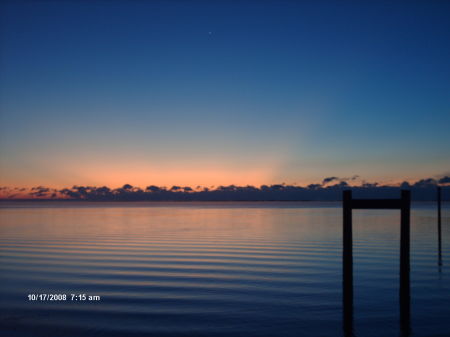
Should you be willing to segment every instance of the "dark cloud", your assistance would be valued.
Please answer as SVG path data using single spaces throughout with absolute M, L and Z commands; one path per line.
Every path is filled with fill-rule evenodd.
M 348 182 L 357 180 L 359 177 L 359 175 L 355 175 L 351 177 L 340 178 L 335 176 L 328 177 L 324 179 L 323 178 L 322 184 L 323 186 L 328 184 L 334 181 L 339 181 L 340 183 L 344 182 Z
M 450 183 L 450 176 L 447 176 L 440 178 L 438 181 L 439 184 L 446 184 Z
M 163 191 L 163 189 L 157 186 L 153 185 L 149 186 L 147 186 L 146 189 L 146 191 L 154 192 L 154 193 Z
M 30 196 L 42 198 L 40 197 L 51 197 L 51 192 L 55 190 L 42 186 L 37 186 L 39 187 L 35 187 L 31 188 Z
M 416 187 L 423 187 L 421 188 L 428 187 L 436 186 L 437 182 L 436 180 L 432 178 L 427 178 L 429 179 L 423 179 L 418 181 L 411 186 Z
M 328 177 L 323 179 L 322 184 L 323 185 L 325 185 L 333 181 L 338 180 L 339 180 L 339 178 L 334 176 L 332 177 Z
M 48 192 L 51 189 L 41 186 L 37 186 L 39 187 L 35 187 L 31 188 L 31 191 Z
M 412 186 L 407 182 L 405 181 L 400 184 L 400 188 L 404 189 L 408 189 Z

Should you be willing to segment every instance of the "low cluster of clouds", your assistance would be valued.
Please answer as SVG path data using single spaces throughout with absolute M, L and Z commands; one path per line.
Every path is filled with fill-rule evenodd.
M 348 183 L 356 180 L 360 177 L 357 175 L 355 175 L 349 178 L 340 178 L 335 176 L 324 178 L 322 182 L 322 186 L 324 186 L 333 182 L 340 182 L 340 183 L 344 182 L 348 184 Z
M 209 188 L 198 186 L 194 188 L 187 186 L 173 186 L 169 188 L 153 185 L 142 188 L 126 184 L 119 188 L 112 189 L 106 186 L 99 187 L 91 186 L 74 186 L 70 188 L 57 189 L 39 186 L 30 189 L 24 188 L 18 188 L 0 187 L 0 195 L 2 199 L 62 199 L 96 201 L 136 201 L 145 200 L 164 201 L 185 201 L 254 200 L 258 201 L 267 200 L 339 200 L 343 190 L 351 188 L 356 194 L 362 197 L 377 195 L 381 197 L 395 197 L 401 189 L 411 189 L 414 200 L 434 200 L 436 195 L 436 185 L 450 186 L 450 176 L 445 176 L 438 179 L 430 178 L 420 180 L 414 183 L 404 182 L 396 186 L 364 182 L 358 185 L 351 185 L 360 177 L 356 175 L 349 178 L 342 178 L 334 176 L 324 178 L 321 184 L 311 184 L 304 187 L 300 186 L 283 184 L 263 185 L 258 187 L 252 186 L 238 186 L 234 185 L 213 187 Z M 449 189 L 444 189 L 444 201 L 449 193 Z

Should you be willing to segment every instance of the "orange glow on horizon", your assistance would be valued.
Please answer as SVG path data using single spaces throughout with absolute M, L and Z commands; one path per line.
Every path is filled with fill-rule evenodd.
M 163 170 L 141 169 L 126 172 L 99 167 L 99 168 L 86 170 L 84 174 L 73 175 L 73 178 L 63 179 L 67 182 L 54 182 L 60 180 L 49 177 L 48 179 L 37 179 L 6 181 L 1 181 L 0 186 L 6 186 L 22 188 L 27 188 L 35 186 L 43 186 L 55 188 L 68 188 L 75 185 L 82 186 L 107 186 L 111 188 L 116 188 L 121 187 L 125 184 L 129 184 L 136 187 L 144 188 L 149 185 L 164 186 L 169 188 L 173 186 L 189 186 L 193 188 L 200 186 L 204 187 L 236 185 L 243 186 L 251 185 L 256 186 L 278 183 L 274 181 L 273 175 L 271 170 L 266 168 L 242 169 L 238 173 L 228 170 L 217 168 L 210 168 L 201 170 L 197 169 L 188 169 L 181 171 L 178 169 L 167 169 Z
M 15 170 L 11 168 L 1 173 L 0 187 L 8 186 L 8 189 L 0 189 L 0 198 L 7 198 L 12 195 L 16 198 L 30 198 L 29 192 L 32 187 L 43 186 L 55 190 L 77 186 L 108 187 L 113 190 L 127 184 L 143 189 L 152 185 L 169 189 L 173 186 L 190 187 L 194 190 L 199 186 L 213 189 L 219 186 L 255 186 L 281 184 L 304 186 L 311 184 L 321 184 L 324 178 L 336 175 L 343 177 L 352 177 L 352 175 L 341 175 L 336 169 L 335 174 L 327 174 L 332 168 L 320 167 L 312 173 L 310 170 L 301 171 L 292 169 L 285 162 L 282 155 L 246 159 L 239 162 L 225 159 L 196 161 L 177 158 L 170 162 L 158 161 L 150 162 L 145 159 L 139 161 L 113 158 L 90 158 L 61 160 L 57 163 L 51 160 L 47 160 L 36 170 L 24 165 Z M 366 183 L 376 183 L 383 185 L 397 186 L 405 181 L 412 183 L 429 176 L 420 174 L 403 178 L 380 174 L 373 174 L 346 181 L 351 185 L 356 186 Z M 339 178 L 326 186 L 333 185 L 339 182 Z

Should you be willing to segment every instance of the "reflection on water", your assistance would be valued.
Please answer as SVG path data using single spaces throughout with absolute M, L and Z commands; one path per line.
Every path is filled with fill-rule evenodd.
M 5 203 L 1 205 L 0 314 L 0 324 L 8 336 L 287 336 L 342 336 L 342 211 L 338 203 L 267 203 L 93 203 Z M 362 211 L 353 212 L 354 266 L 353 333 L 358 336 L 399 336 L 398 284 L 399 228 L 399 211 Z M 449 207 L 445 204 L 442 213 L 442 268 L 440 274 L 436 266 L 437 253 L 436 213 L 435 204 L 413 205 L 411 217 L 411 332 L 413 336 L 442 336 L 450 333 L 450 285 L 445 257 L 449 254 Z M 100 301 L 29 302 L 26 296 L 31 293 L 79 293 L 102 296 Z

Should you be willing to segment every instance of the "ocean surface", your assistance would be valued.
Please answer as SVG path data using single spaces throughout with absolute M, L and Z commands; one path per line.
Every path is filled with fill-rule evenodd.
M 157 203 L 3 202 L 0 206 L 0 336 L 48 337 L 79 336 L 246 336 L 344 336 L 342 308 L 342 211 L 340 203 L 292 202 Z M 450 206 L 444 204 L 442 224 L 442 266 L 438 265 L 436 203 L 413 204 L 411 215 L 411 310 L 409 331 L 399 327 L 399 210 L 353 210 L 354 266 L 354 303 L 353 336 L 450 336 Z

